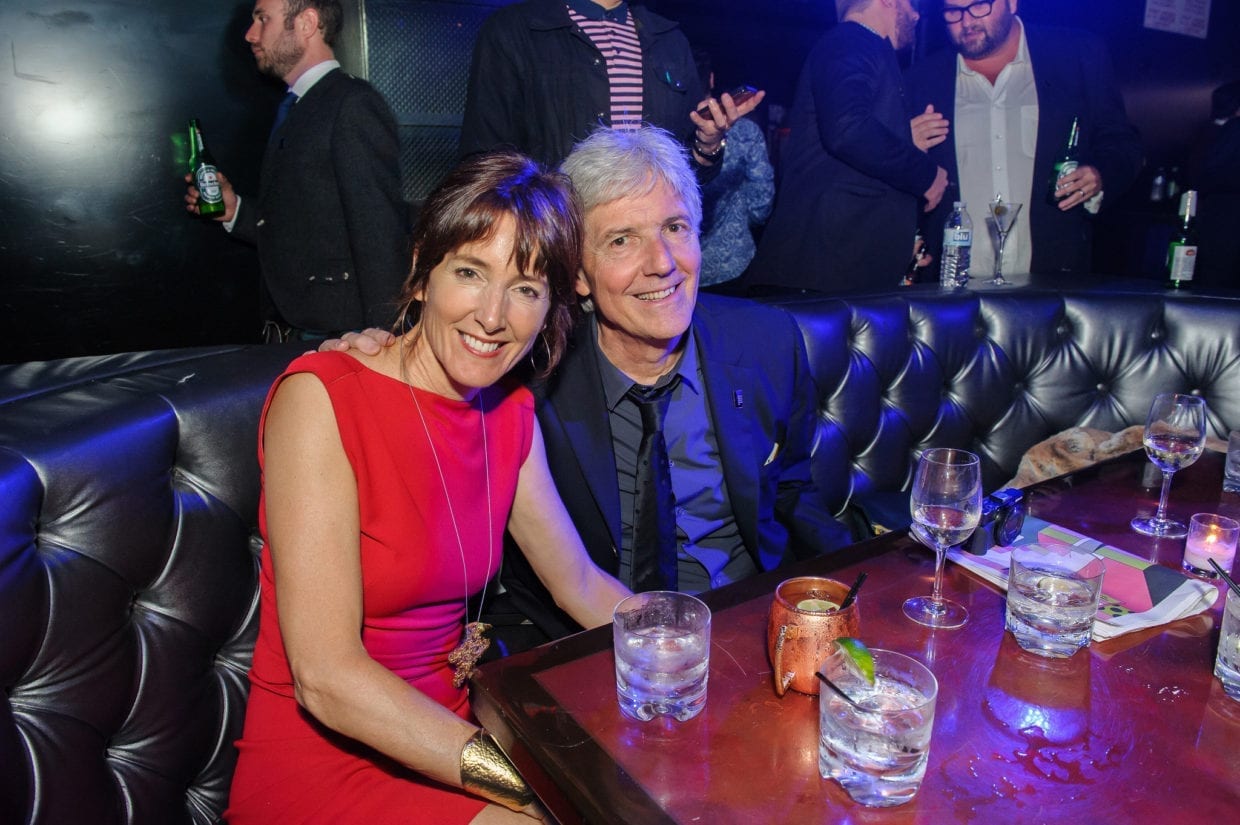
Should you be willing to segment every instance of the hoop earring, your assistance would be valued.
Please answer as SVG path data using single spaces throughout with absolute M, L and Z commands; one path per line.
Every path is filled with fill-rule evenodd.
M 547 354 L 545 363 L 549 365 L 551 358 L 551 354 L 550 345 L 544 331 L 539 333 L 538 340 L 542 343 Z M 536 354 L 537 344 L 530 351 L 530 356 L 531 365 L 536 372 L 539 369 L 536 358 Z

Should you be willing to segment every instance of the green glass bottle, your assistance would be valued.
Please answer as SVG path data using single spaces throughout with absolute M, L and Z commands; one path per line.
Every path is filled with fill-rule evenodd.
M 199 191 L 199 215 L 210 219 L 224 214 L 225 210 L 222 189 L 218 177 L 218 171 L 209 152 L 206 148 L 198 120 L 194 118 L 189 121 L 190 160 L 189 165 L 195 186 Z
M 1078 151 L 1079 137 L 1079 126 L 1078 119 L 1074 117 L 1063 156 L 1054 164 L 1050 178 L 1046 198 L 1046 202 L 1051 205 L 1056 205 L 1059 201 L 1056 195 L 1059 182 L 1063 177 L 1076 170 L 1079 165 Z
M 1166 261 L 1167 287 L 1176 289 L 1190 286 L 1193 279 L 1198 250 L 1194 220 L 1196 211 L 1197 193 L 1194 189 L 1183 192 L 1180 203 L 1179 213 L 1182 218 L 1182 225 L 1173 235 L 1169 244 Z

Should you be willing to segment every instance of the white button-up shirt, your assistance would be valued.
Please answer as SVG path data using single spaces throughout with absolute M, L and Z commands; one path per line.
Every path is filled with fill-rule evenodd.
M 1037 93 L 1024 30 L 1021 23 L 1018 53 L 1013 61 L 1003 68 L 992 85 L 985 76 L 967 67 L 962 56 L 958 55 L 953 130 L 961 193 L 974 224 L 970 273 L 973 278 L 992 276 L 998 237 L 989 214 L 989 203 L 1000 193 L 1005 201 L 1024 204 L 1006 241 L 1003 265 L 1004 275 L 1029 273 L 1032 256 L 1029 225 L 1029 199 L 1043 196 L 1042 187 L 1032 180 L 1037 139 L 1039 113 Z

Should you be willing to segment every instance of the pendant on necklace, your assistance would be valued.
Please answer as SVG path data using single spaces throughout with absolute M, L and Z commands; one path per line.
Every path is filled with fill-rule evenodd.
M 492 625 L 478 621 L 465 624 L 463 637 L 461 643 L 448 654 L 448 663 L 454 668 L 453 685 L 458 689 L 462 688 L 467 680 L 475 673 L 477 663 L 490 644 L 490 640 L 482 634 L 491 629 Z

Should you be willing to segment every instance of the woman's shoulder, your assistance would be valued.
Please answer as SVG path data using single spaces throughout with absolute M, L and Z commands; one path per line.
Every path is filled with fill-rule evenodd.
M 285 370 L 283 377 L 299 373 L 310 373 L 320 378 L 323 382 L 328 384 L 343 377 L 372 375 L 386 377 L 385 373 L 348 352 L 332 351 L 306 353 L 293 360 Z

